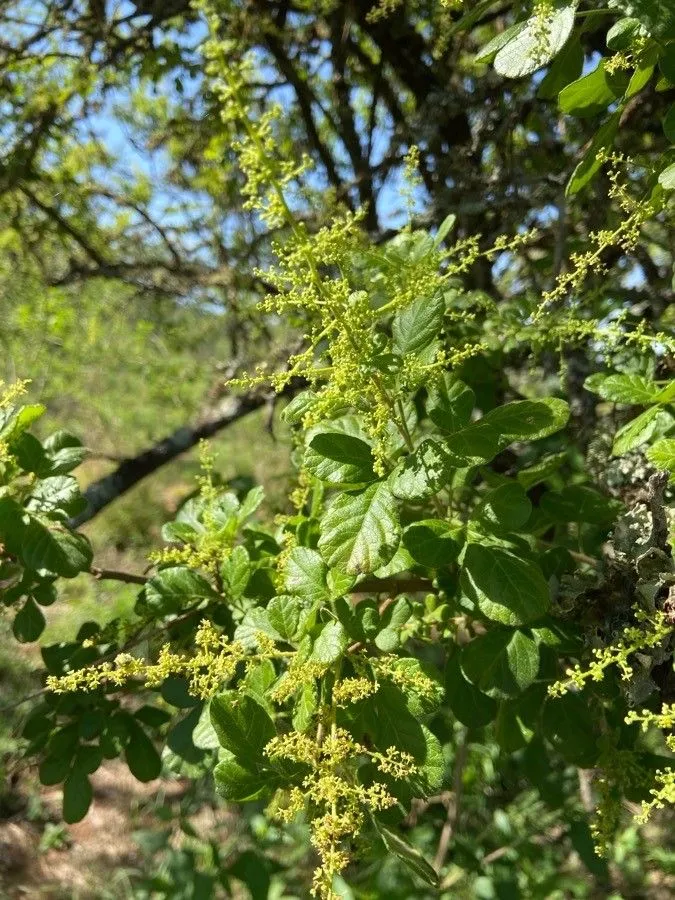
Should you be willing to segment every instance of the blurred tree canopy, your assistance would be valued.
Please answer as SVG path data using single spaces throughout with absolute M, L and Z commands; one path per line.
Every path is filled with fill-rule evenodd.
M 0 135 L 0 323 L 5 375 L 45 372 L 40 395 L 72 413 L 92 386 L 102 427 L 112 405 L 118 436 L 102 448 L 111 454 L 130 455 L 188 423 L 217 420 L 225 377 L 265 359 L 275 369 L 285 358 L 294 324 L 254 312 L 268 286 L 259 271 L 271 260 L 271 242 L 284 236 L 244 207 L 235 149 L 240 134 L 237 122 L 223 123 L 202 53 L 207 31 L 202 13 L 184 0 L 155 3 L 14 0 L 0 10 L 3 126 Z M 522 253 L 478 260 L 463 276 L 464 287 L 485 292 L 495 301 L 542 294 L 596 232 L 612 227 L 625 213 L 608 195 L 608 175 L 599 172 L 570 200 L 565 187 L 592 140 L 638 162 L 630 176 L 635 193 L 645 190 L 654 164 L 670 145 L 661 125 L 672 96 L 656 78 L 612 107 L 618 93 L 568 116 L 556 101 L 559 90 L 606 55 L 607 9 L 588 2 L 556 64 L 520 78 L 504 77 L 480 50 L 530 14 L 530 3 L 479 2 L 469 5 L 420 0 L 375 5 L 325 0 L 219 2 L 220 33 L 228 38 L 232 62 L 249 55 L 257 67 L 247 97 L 254 116 L 275 103 L 284 109 L 275 136 L 285 159 L 310 155 L 314 165 L 297 186 L 297 210 L 309 229 L 319 229 L 339 205 L 365 210 L 364 226 L 377 244 L 386 241 L 405 218 L 404 157 L 412 145 L 419 148 L 419 182 L 414 191 L 419 226 L 456 214 L 458 240 L 479 234 L 482 247 L 536 226 L 540 235 Z M 672 301 L 672 255 L 667 230 L 652 221 L 645 242 L 602 254 L 610 275 L 591 278 L 585 309 L 596 316 L 624 314 L 658 323 Z M 570 389 L 579 395 L 584 373 L 577 357 L 569 369 Z M 91 378 L 85 388 L 71 376 L 75 368 Z M 612 76 L 624 89 L 630 73 L 621 69 Z

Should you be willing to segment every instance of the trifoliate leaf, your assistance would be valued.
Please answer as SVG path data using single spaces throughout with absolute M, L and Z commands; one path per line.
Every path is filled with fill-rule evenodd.
M 67 578 L 72 578 L 81 572 L 89 569 L 93 556 L 91 546 L 85 536 L 60 527 L 49 527 L 37 518 L 32 518 L 23 532 L 21 555 L 27 567 L 37 571 L 42 569 Z
M 427 410 L 430 418 L 440 429 L 453 433 L 469 424 L 475 401 L 475 394 L 465 383 L 444 372 L 442 378 L 432 383 L 428 390 Z
M 337 621 L 331 621 L 325 624 L 321 632 L 315 641 L 311 656 L 312 660 L 326 665 L 330 665 L 338 660 L 347 648 L 349 641 L 348 635 L 342 623 Z
M 550 601 L 548 585 L 539 567 L 533 562 L 519 557 L 507 550 L 500 547 L 470 544 L 465 553 L 461 577 L 462 589 L 487 618 L 505 625 L 521 625 L 536 620 L 547 612 Z
M 329 566 L 347 574 L 368 574 L 390 561 L 396 551 L 400 538 L 400 529 L 397 504 L 388 486 L 383 483 L 376 483 L 357 495 L 344 494 L 338 497 L 331 505 L 323 517 L 318 545 L 323 556 Z
M 371 483 L 375 478 L 371 449 L 368 444 L 356 437 L 338 432 L 324 432 L 314 436 L 305 452 L 304 459 L 304 466 L 310 474 L 328 485 L 354 488 Z
M 491 530 L 506 531 L 514 531 L 523 526 L 530 516 L 532 509 L 532 505 L 521 485 L 515 482 L 503 484 L 489 492 L 478 506 L 472 515 L 472 519 Z
M 179 612 L 199 599 L 212 599 L 218 596 L 207 580 L 201 575 L 185 566 L 175 566 L 161 570 L 149 580 L 145 588 L 145 598 L 147 606 L 161 615 L 174 614 Z
M 615 436 L 611 452 L 615 456 L 621 456 L 652 440 L 655 436 L 664 434 L 673 425 L 673 418 L 669 412 L 657 405 L 651 407 L 619 429 Z
M 409 454 L 391 475 L 388 481 L 393 495 L 399 499 L 410 500 L 420 500 L 434 495 L 448 483 L 450 470 L 462 462 L 450 455 L 438 441 L 426 438 L 413 453 Z
M 537 677 L 539 666 L 539 651 L 537 643 L 529 636 L 522 631 L 503 628 L 494 628 L 473 640 L 462 649 L 460 660 L 461 669 L 466 678 L 481 691 L 491 697 L 498 699 L 516 696 L 526 689 Z
M 419 353 L 431 344 L 438 335 L 442 327 L 445 307 L 441 294 L 437 293 L 430 298 L 426 297 L 421 297 L 397 312 L 392 323 L 392 332 L 394 349 L 401 355 Z
M 315 550 L 305 547 L 294 547 L 285 561 L 283 570 L 285 587 L 289 593 L 298 595 L 309 601 L 327 601 L 329 597 L 326 581 L 328 569 L 320 554 Z
M 645 377 L 638 375 L 618 374 L 608 375 L 596 374 L 586 379 L 585 385 L 586 389 L 596 393 L 605 400 L 628 404 L 649 404 L 655 402 L 661 390 L 660 386 Z

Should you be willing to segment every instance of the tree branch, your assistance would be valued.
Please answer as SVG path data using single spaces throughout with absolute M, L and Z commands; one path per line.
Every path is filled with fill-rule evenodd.
M 87 503 L 86 509 L 70 521 L 70 526 L 76 528 L 89 521 L 107 506 L 141 481 L 198 444 L 200 440 L 211 437 L 230 425 L 265 405 L 269 399 L 269 392 L 256 389 L 240 396 L 228 398 L 218 409 L 195 425 L 180 428 L 132 458 L 126 459 L 111 473 L 89 485 L 83 493 Z M 295 379 L 278 395 L 293 396 L 304 384 Z

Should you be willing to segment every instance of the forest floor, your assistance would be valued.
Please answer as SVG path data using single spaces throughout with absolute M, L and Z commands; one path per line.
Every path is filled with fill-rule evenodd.
M 169 799 L 182 793 L 185 787 L 180 781 L 141 783 L 135 780 L 123 763 L 111 760 L 91 776 L 94 800 L 85 820 L 65 828 L 59 825 L 61 801 L 61 788 L 40 788 L 15 815 L 0 823 L 0 897 L 4 900 L 35 898 L 42 900 L 87 900 L 104 896 L 124 897 L 130 874 L 139 870 L 142 860 L 140 848 L 133 838 L 133 832 L 152 821 L 148 807 L 160 791 Z

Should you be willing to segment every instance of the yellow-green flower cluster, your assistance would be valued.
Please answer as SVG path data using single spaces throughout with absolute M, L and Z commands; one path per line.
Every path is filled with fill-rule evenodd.
M 343 679 L 336 684 L 333 689 L 333 699 L 338 707 L 345 707 L 350 704 L 358 702 L 372 696 L 378 690 L 378 683 L 365 677 L 349 677 Z
M 7 408 L 15 403 L 17 399 L 25 394 L 30 381 L 26 379 L 22 380 L 18 380 L 8 385 L 0 378 L 0 409 Z
M 565 298 L 570 291 L 574 290 L 578 291 L 591 274 L 605 272 L 603 258 L 608 248 L 617 247 L 628 251 L 634 248 L 639 239 L 642 226 L 656 215 L 662 207 L 663 201 L 657 198 L 638 200 L 631 195 L 628 189 L 629 180 L 621 176 L 622 167 L 626 166 L 626 161 L 620 154 L 606 154 L 604 160 L 610 164 L 609 178 L 610 182 L 609 196 L 617 201 L 624 215 L 615 229 L 611 230 L 605 229 L 589 233 L 588 238 L 589 249 L 581 253 L 573 253 L 570 259 L 571 265 L 568 271 L 559 276 L 554 287 L 549 291 L 544 293 L 536 317 L 541 316 L 549 306 Z
M 149 663 L 128 653 L 118 654 L 113 661 L 108 661 L 60 676 L 48 676 L 46 688 L 55 693 L 64 693 L 74 691 L 92 691 L 102 686 L 109 685 L 119 687 L 132 680 L 139 679 L 148 687 L 159 687 L 170 675 L 185 675 L 188 679 L 189 685 L 188 690 L 194 696 L 206 699 L 216 694 L 233 677 L 240 662 L 244 661 L 248 664 L 281 655 L 275 651 L 273 643 L 257 654 L 250 654 L 239 641 L 230 641 L 209 622 L 203 620 L 195 635 L 196 653 L 190 656 L 173 652 L 167 644 L 161 649 L 156 663 Z
M 300 661 L 294 656 L 287 670 L 277 682 L 270 693 L 270 698 L 277 703 L 283 703 L 300 690 L 308 683 L 316 680 L 324 675 L 328 668 L 326 664 L 311 660 Z
M 429 701 L 442 697 L 443 689 L 438 683 L 424 673 L 420 668 L 401 665 L 401 661 L 397 656 L 390 655 L 368 660 L 377 677 L 384 678 L 391 681 L 405 693 L 411 692 Z
M 202 569 L 215 575 L 232 548 L 235 538 L 235 529 L 225 531 L 216 516 L 215 511 L 221 493 L 214 481 L 215 457 L 207 441 L 201 440 L 199 447 L 200 472 L 197 477 L 198 495 L 203 505 L 202 522 L 204 530 L 196 533 L 191 543 L 187 543 L 181 547 L 174 546 L 151 552 L 148 559 L 155 565 L 184 565 L 194 569 Z
M 624 628 L 622 639 L 616 644 L 605 648 L 594 648 L 592 652 L 595 658 L 588 668 L 583 669 L 578 665 L 566 671 L 566 679 L 557 682 L 549 687 L 549 694 L 557 698 L 572 688 L 583 689 L 587 681 L 601 681 L 609 667 L 614 666 L 618 667 L 624 680 L 629 680 L 633 675 L 633 666 L 629 659 L 637 652 L 655 647 L 673 633 L 673 627 L 663 613 L 659 611 L 649 613 L 638 608 L 635 613 L 638 624 Z
M 380 811 L 395 805 L 396 801 L 383 783 L 377 782 L 367 786 L 359 783 L 355 775 L 355 766 L 348 765 L 362 757 L 369 757 L 380 771 L 398 779 L 406 778 L 416 773 L 417 768 L 411 755 L 392 747 L 384 754 L 370 751 L 353 739 L 349 732 L 333 724 L 329 733 L 316 739 L 295 732 L 274 737 L 264 750 L 270 759 L 284 758 L 311 766 L 311 771 L 302 782 L 302 790 L 295 788 L 286 797 L 284 803 L 275 805 L 274 813 L 281 821 L 288 822 L 308 807 L 311 817 L 311 841 L 319 856 L 320 864 L 314 872 L 312 895 L 323 900 L 336 900 L 332 881 L 349 863 L 350 855 L 344 844 L 346 838 L 353 839 L 362 829 L 366 811 Z
M 643 731 L 647 731 L 650 726 L 654 726 L 663 730 L 669 730 L 675 732 L 675 704 L 670 704 L 664 703 L 659 713 L 643 710 L 639 713 L 634 710 L 630 711 L 626 717 L 625 721 L 629 724 L 634 723 L 640 723 Z M 675 734 L 671 734 L 666 737 L 666 743 L 670 750 L 675 751 Z
M 596 809 L 590 827 L 597 855 L 603 857 L 607 856 L 619 826 L 623 810 L 623 796 L 629 787 L 646 786 L 647 774 L 634 751 L 611 748 L 604 752 L 599 762 L 601 773 L 594 783 L 597 795 Z
M 675 804 L 675 771 L 669 767 L 663 770 L 658 770 L 656 774 L 656 786 L 650 790 L 653 799 L 650 801 L 643 801 L 641 812 L 637 818 L 638 822 L 642 823 L 646 822 L 655 809 L 662 809 L 667 805 L 671 805 Z

